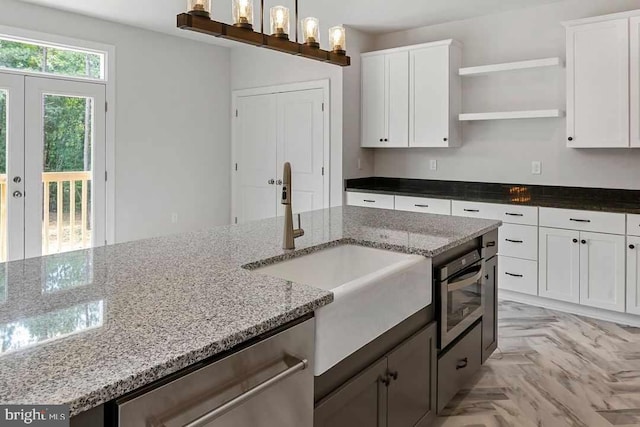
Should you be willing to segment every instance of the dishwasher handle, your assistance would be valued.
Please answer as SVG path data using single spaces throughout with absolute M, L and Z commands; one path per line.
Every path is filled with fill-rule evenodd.
M 305 359 L 286 358 L 289 360 L 293 359 L 295 364 L 287 369 L 257 385 L 246 392 L 232 399 L 220 406 L 206 413 L 194 420 L 184 425 L 184 427 L 202 427 L 232 410 L 269 388 L 284 380 L 300 371 L 307 369 L 309 362 Z

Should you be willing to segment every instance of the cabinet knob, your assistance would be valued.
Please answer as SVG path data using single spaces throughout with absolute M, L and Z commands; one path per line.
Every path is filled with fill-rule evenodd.
M 569 137 L 568 140 L 568 141 L 572 141 L 575 139 L 573 137 Z
M 388 138 L 386 138 L 385 137 L 384 142 L 388 142 Z
M 382 138 L 378 141 L 383 142 L 383 139 Z
M 582 241 L 581 239 L 581 243 L 584 244 L 582 245 L 587 244 L 587 241 L 583 239 Z
M 443 142 L 447 142 L 448 140 L 449 139 L 445 137 L 443 140 L 445 141 Z
M 389 372 L 389 376 L 393 381 L 394 379 L 394 381 L 398 379 L 398 372 L 396 371 L 394 372 Z
M 574 243 L 578 243 L 578 239 L 575 239 L 574 237 L 573 242 Z
M 629 249 L 634 250 L 636 248 L 635 245 L 631 244 L 630 246 L 629 244 Z

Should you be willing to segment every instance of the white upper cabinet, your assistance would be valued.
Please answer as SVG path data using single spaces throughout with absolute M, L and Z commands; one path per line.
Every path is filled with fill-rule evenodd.
M 630 146 L 629 104 L 630 73 L 629 62 L 629 18 L 607 20 L 602 22 L 576 23 L 567 23 L 567 138 L 569 148 L 618 148 Z
M 362 54 L 362 147 L 375 148 L 408 147 L 442 147 L 459 146 L 461 142 L 460 126 L 457 119 L 461 106 L 461 86 L 458 71 L 461 61 L 461 46 L 453 40 Z
M 629 22 L 630 26 L 630 93 L 631 97 L 630 102 L 630 143 L 631 147 L 640 148 L 640 17 L 632 17 Z
M 460 48 L 454 43 L 439 45 L 412 50 L 410 54 L 410 89 L 409 126 L 409 147 L 449 147 L 461 145 L 458 116 L 461 111 L 461 85 L 458 73 L 461 62 Z
M 408 84 L 409 72 L 409 52 L 398 52 L 380 55 L 363 56 L 362 61 L 362 139 L 361 146 L 366 147 L 408 147 L 408 110 L 409 88 Z

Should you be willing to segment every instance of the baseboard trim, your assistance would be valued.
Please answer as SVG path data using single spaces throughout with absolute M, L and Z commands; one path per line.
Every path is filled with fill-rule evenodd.
M 499 299 L 507 300 L 573 314 L 611 322 L 618 324 L 631 326 L 640 328 L 640 316 L 624 313 L 619 313 L 601 309 L 579 305 L 567 302 L 554 300 L 537 296 L 534 296 L 506 290 L 500 289 L 498 293 Z

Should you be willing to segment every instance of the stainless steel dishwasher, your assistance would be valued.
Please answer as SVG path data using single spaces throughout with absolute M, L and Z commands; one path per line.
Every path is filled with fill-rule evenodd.
M 143 393 L 135 394 L 116 401 L 119 427 L 272 427 L 313 427 L 313 385 L 314 319 L 310 319 L 258 342 L 231 355 Z

